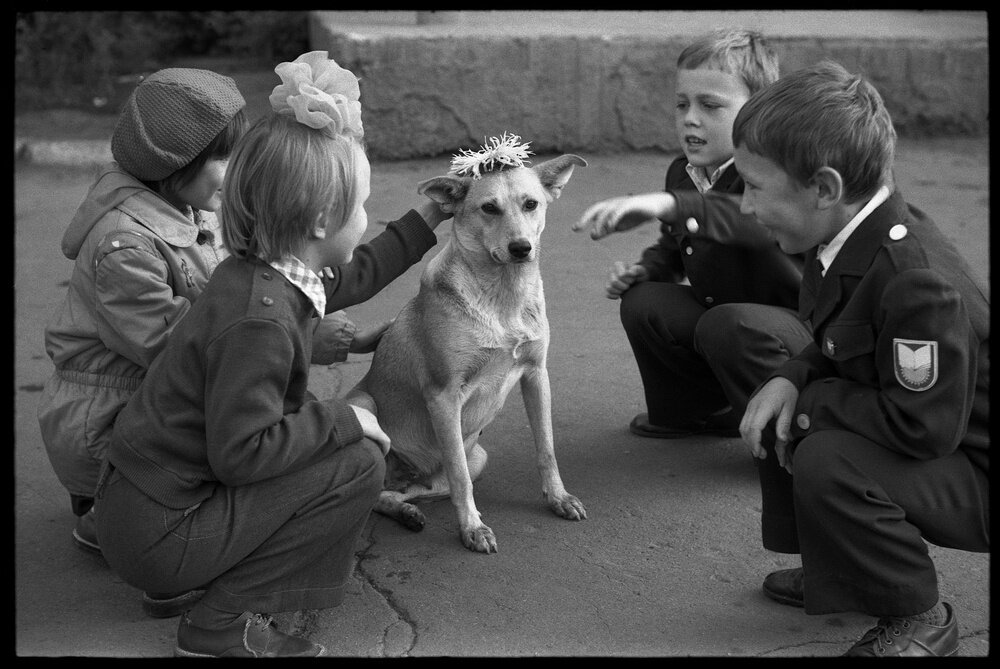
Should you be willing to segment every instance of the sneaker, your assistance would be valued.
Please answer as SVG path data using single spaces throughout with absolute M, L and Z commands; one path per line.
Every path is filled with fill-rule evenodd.
M 144 592 L 142 596 L 142 608 L 148 616 L 156 618 L 168 618 L 177 616 L 185 612 L 201 599 L 205 592 L 204 587 L 176 594 Z
M 96 532 L 96 507 L 92 507 L 89 511 L 83 515 L 77 517 L 76 525 L 72 533 L 73 540 L 78 547 L 92 553 L 101 554 L 101 551 Z
M 665 439 L 673 439 L 699 435 L 716 435 L 729 438 L 740 436 L 738 427 L 739 421 L 733 421 L 732 411 L 725 414 L 714 415 L 702 420 L 698 420 L 674 426 L 664 426 L 650 423 L 646 413 L 641 413 L 635 416 L 630 423 L 629 430 L 632 434 L 643 437 Z
M 772 573 L 765 577 L 762 588 L 765 595 L 773 600 L 783 604 L 804 608 L 803 568 L 798 568 L 779 570 Z
M 884 618 L 879 620 L 877 625 L 866 633 L 846 652 L 845 656 L 897 657 L 935 657 L 956 655 L 958 650 L 958 630 L 956 617 L 951 606 L 943 603 L 948 615 L 945 624 L 938 626 L 903 618 Z
M 177 644 L 174 651 L 175 657 L 313 657 L 325 655 L 326 651 L 323 646 L 302 638 L 285 634 L 277 630 L 270 616 L 245 612 L 231 624 L 221 629 L 211 629 L 199 628 L 192 624 L 187 613 L 182 615 L 177 634 Z

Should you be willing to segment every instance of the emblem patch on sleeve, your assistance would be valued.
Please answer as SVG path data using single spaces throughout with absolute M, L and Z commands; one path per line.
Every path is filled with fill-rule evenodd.
M 896 378 L 904 388 L 914 391 L 924 391 L 930 388 L 935 384 L 938 377 L 938 345 L 936 341 L 912 340 L 893 338 L 893 361 Z

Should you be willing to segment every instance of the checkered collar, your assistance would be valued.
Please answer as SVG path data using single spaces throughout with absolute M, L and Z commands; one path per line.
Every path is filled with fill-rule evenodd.
M 325 291 L 320 278 L 299 259 L 291 254 L 280 259 L 267 262 L 271 267 L 282 274 L 310 300 L 316 310 L 317 314 L 322 317 L 325 313 L 326 299 Z

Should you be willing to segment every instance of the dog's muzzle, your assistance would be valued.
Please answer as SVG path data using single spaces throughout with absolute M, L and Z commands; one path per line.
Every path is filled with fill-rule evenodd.
M 513 262 L 523 262 L 529 259 L 530 254 L 532 250 L 532 245 L 526 240 L 516 240 L 508 243 L 508 251 Z

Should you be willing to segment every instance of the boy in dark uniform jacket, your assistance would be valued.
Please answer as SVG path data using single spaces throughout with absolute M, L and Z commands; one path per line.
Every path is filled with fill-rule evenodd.
M 606 296 L 621 300 L 621 319 L 640 370 L 647 409 L 632 420 L 629 431 L 641 436 L 669 439 L 708 432 L 738 437 L 737 426 L 749 394 L 764 378 L 808 342 L 808 330 L 796 317 L 795 309 L 801 273 L 801 258 L 784 254 L 765 230 L 738 210 L 743 183 L 733 165 L 731 134 L 733 118 L 751 94 L 778 78 L 778 61 L 759 34 L 740 30 L 717 32 L 687 47 L 678 58 L 676 131 L 684 151 L 668 168 L 664 192 L 614 198 L 593 205 L 574 226 L 575 231 L 590 227 L 594 240 L 659 218 L 663 237 L 630 266 L 619 262 L 612 269 Z
M 989 304 L 984 285 L 933 222 L 895 191 L 891 174 L 895 139 L 891 120 L 875 87 L 833 63 L 825 63 L 790 75 L 754 97 L 743 107 L 734 125 L 735 161 L 746 185 L 742 208 L 771 230 L 786 253 L 806 252 L 807 264 L 800 297 L 800 316 L 811 321 L 814 341 L 770 377 L 751 398 L 740 429 L 760 465 L 763 502 L 762 529 L 765 549 L 801 554 L 803 567 L 771 573 L 764 581 L 764 592 L 777 601 L 803 607 L 812 615 L 854 610 L 881 618 L 849 651 L 847 655 L 952 655 L 958 650 L 958 627 L 952 606 L 939 601 L 936 572 L 924 542 L 975 552 L 989 551 Z

